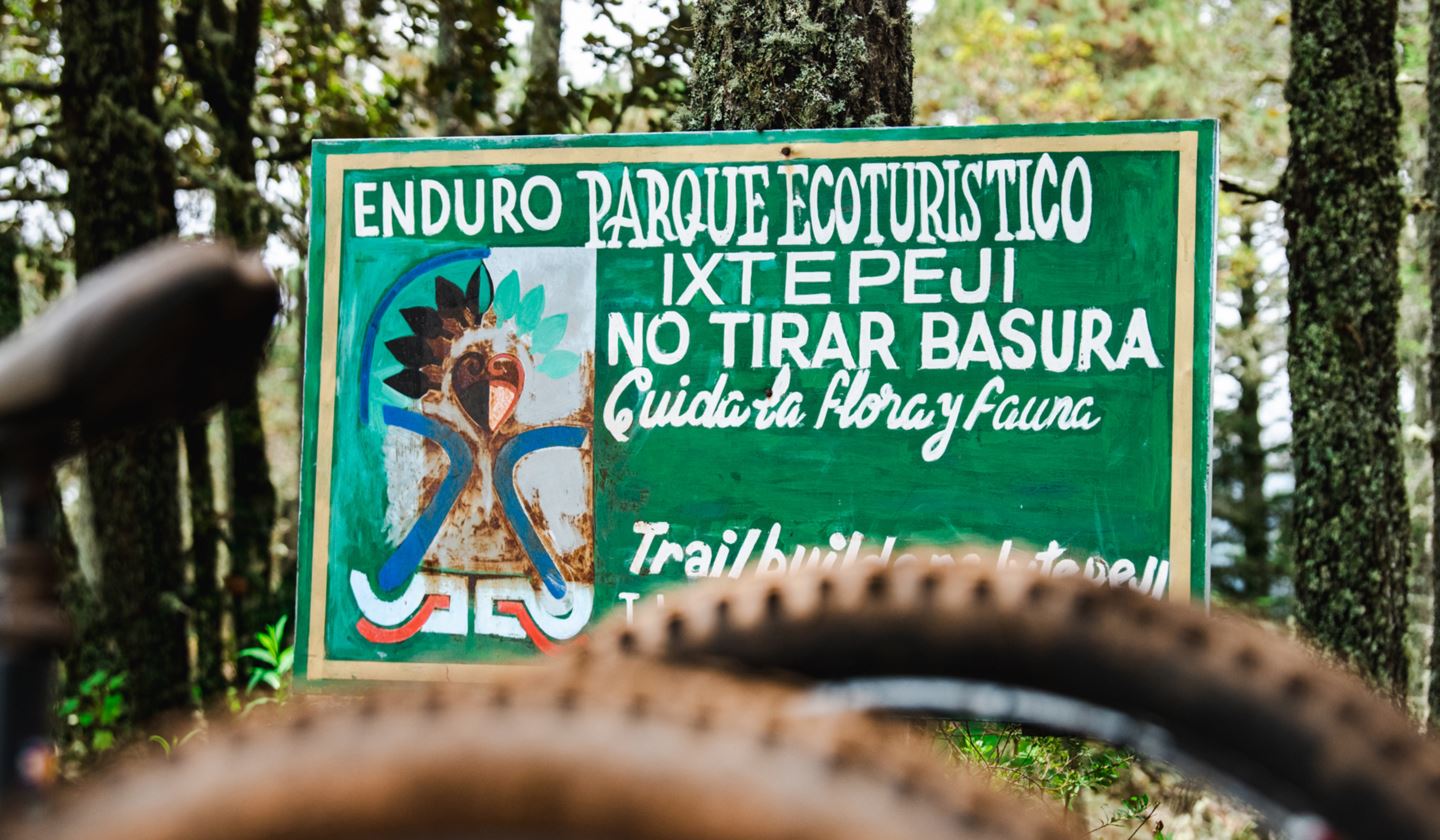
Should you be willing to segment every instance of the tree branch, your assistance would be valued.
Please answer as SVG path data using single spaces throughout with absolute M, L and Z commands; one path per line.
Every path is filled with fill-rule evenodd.
M 1264 201 L 1282 203 L 1282 195 L 1279 187 L 1264 188 L 1252 181 L 1236 176 L 1228 176 L 1222 174 L 1219 178 L 1220 191 L 1241 195 L 1251 199 L 1250 203 Z
M 232 30 L 230 10 L 224 0 L 209 0 L 207 8 L 210 19 L 214 27 L 221 32 L 230 35 Z
M 7 192 L 0 192 L 0 203 L 9 202 L 27 202 L 64 203 L 66 194 L 32 189 L 20 189 Z
M 295 163 L 305 159 L 311 155 L 311 144 L 308 139 L 292 145 L 281 144 L 275 152 L 267 155 L 264 159 L 269 162 L 277 164 L 284 164 Z
M 45 129 L 50 130 L 58 127 L 58 121 L 37 121 L 35 122 L 23 122 L 12 123 L 9 127 L 10 133 L 17 133 L 23 131 L 34 131 L 40 129 Z
M 226 68 L 222 66 L 221 57 L 214 48 L 214 42 L 221 40 L 211 26 L 202 34 L 204 8 L 201 0 L 191 0 L 178 5 L 174 13 L 175 31 L 175 42 L 179 51 L 185 72 L 197 81 L 202 95 L 219 122 L 224 123 L 230 119 L 228 96 L 224 96 Z
M 50 164 L 61 171 L 67 168 L 63 153 L 51 144 L 46 142 L 27 145 L 9 154 L 0 156 L 0 168 L 15 167 L 28 160 L 39 160 Z
M 262 0 L 237 0 L 231 33 L 235 40 L 235 45 L 231 59 L 231 72 L 233 83 L 245 86 L 246 99 L 253 95 L 253 91 L 257 54 L 259 50 L 262 14 Z
M 40 95 L 56 95 L 60 93 L 61 88 L 58 83 L 44 82 L 29 80 L 0 80 L 0 86 L 16 92 L 29 93 Z

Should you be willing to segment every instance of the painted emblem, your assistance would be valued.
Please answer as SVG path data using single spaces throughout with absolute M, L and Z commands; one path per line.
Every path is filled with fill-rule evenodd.
M 352 568 L 349 586 L 362 615 L 355 628 L 367 641 L 394 645 L 424 633 L 527 639 L 546 653 L 580 633 L 592 613 L 595 575 L 589 439 L 593 413 L 593 271 L 560 249 L 513 249 L 497 256 L 482 248 L 454 252 L 422 262 L 395 282 L 376 307 L 365 333 L 360 372 L 360 422 L 384 424 L 385 536 L 393 550 L 373 575 Z M 498 283 L 493 272 L 498 263 L 505 270 Z

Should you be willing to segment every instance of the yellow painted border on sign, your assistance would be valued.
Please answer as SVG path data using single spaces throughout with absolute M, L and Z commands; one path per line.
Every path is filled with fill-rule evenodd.
M 517 666 L 496 665 L 334 660 L 326 657 L 325 619 L 328 588 L 331 480 L 337 372 L 341 251 L 345 174 L 352 171 L 459 166 L 666 163 L 693 164 L 768 163 L 825 160 L 1093 152 L 1174 152 L 1178 154 L 1177 242 L 1172 413 L 1169 598 L 1187 602 L 1191 595 L 1191 543 L 1196 215 L 1198 133 L 1192 129 L 1169 132 L 1075 136 L 892 140 L 833 143 L 814 142 L 616 147 L 513 148 L 346 154 L 333 153 L 326 157 L 324 271 L 312 536 L 308 679 L 474 681 Z

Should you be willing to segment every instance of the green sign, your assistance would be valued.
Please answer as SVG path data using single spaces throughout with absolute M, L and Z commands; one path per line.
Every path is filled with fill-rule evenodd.
M 304 418 L 299 664 L 306 679 L 446 678 L 574 643 L 604 613 L 655 609 L 664 588 L 688 581 L 866 563 L 998 563 L 1029 566 L 1177 599 L 1205 595 L 1217 127 L 1211 120 L 1005 127 L 317 142 L 314 152 Z M 981 556 L 934 546 L 989 545 Z

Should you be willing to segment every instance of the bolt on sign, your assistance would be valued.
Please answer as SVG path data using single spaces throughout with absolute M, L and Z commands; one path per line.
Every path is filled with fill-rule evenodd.
M 539 138 L 325 141 L 314 146 L 305 390 L 300 598 L 300 670 L 307 679 L 453 678 L 576 642 L 602 614 L 653 609 L 675 583 L 863 563 L 994 563 L 1029 566 L 1181 600 L 1205 596 L 1216 158 L 1214 121 L 1058 125 Z M 942 546 L 986 544 L 982 554 Z

